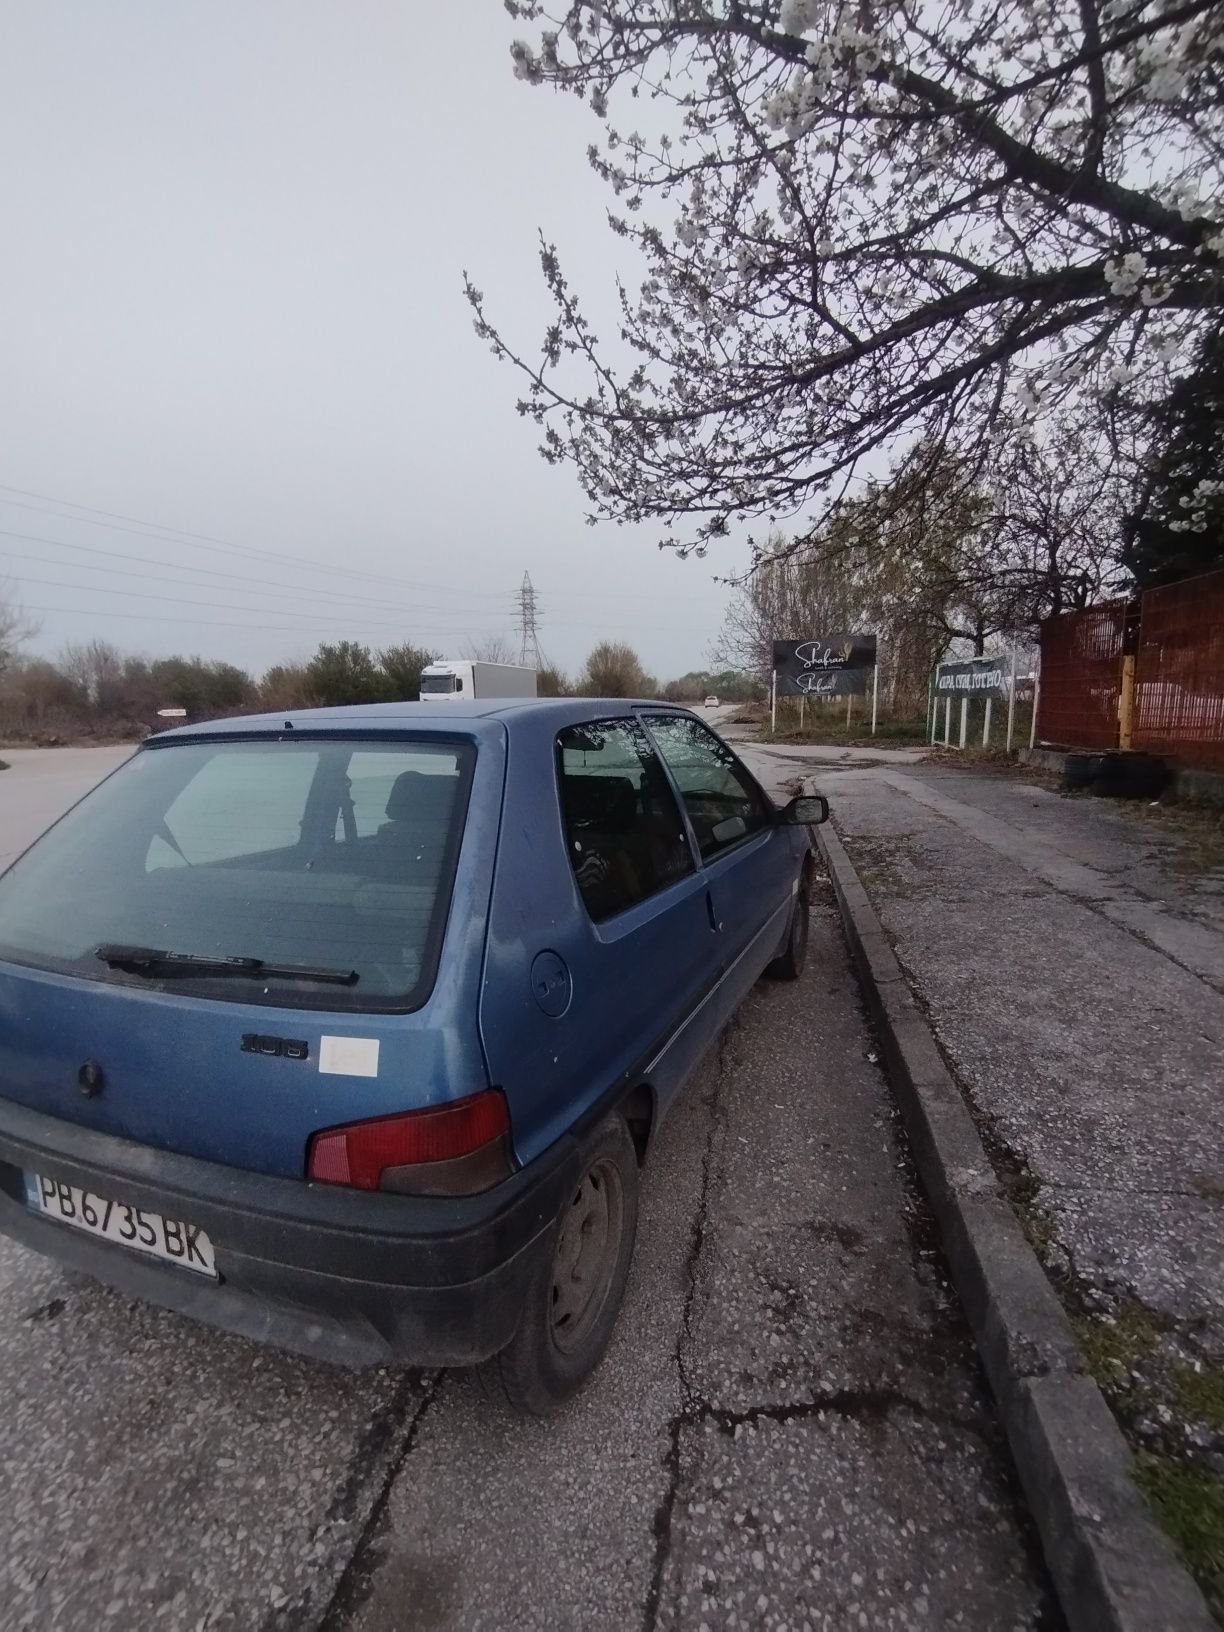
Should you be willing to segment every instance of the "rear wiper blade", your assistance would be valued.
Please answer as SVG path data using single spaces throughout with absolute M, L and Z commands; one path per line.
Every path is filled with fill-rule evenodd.
M 302 980 L 345 985 L 355 984 L 360 979 L 357 971 L 268 962 L 257 957 L 219 957 L 113 943 L 103 943 L 96 948 L 96 957 L 111 966 L 144 975 L 210 975 Z

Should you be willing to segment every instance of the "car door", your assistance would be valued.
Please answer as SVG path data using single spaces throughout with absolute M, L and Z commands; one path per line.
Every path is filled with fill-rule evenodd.
M 512 751 L 492 916 L 482 1026 L 492 1080 L 504 1087 L 511 1102 L 517 1154 L 526 1161 L 562 1134 L 589 1108 L 617 1089 L 650 1081 L 661 1113 L 704 1045 L 690 1018 L 719 980 L 721 965 L 713 909 L 674 790 L 641 724 L 629 712 L 622 716 L 551 722 L 548 743 L 527 745 L 530 721 L 524 722 Z M 528 969 L 532 979 L 527 1003 L 516 995 Z
M 726 743 L 692 715 L 651 711 L 642 716 L 680 796 L 705 875 L 718 926 L 723 975 L 718 1011 L 720 1023 L 736 1006 L 777 951 L 787 928 L 801 863 L 794 828 L 777 821 L 775 807 Z

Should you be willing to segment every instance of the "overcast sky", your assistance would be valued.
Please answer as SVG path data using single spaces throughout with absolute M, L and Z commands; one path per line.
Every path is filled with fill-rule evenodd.
M 599 637 L 628 638 L 662 679 L 704 663 L 727 597 L 711 576 L 741 565 L 737 552 L 686 563 L 656 549 L 653 530 L 584 526 L 584 502 L 572 472 L 547 468 L 535 453 L 536 428 L 515 416 L 516 379 L 476 341 L 460 281 L 466 266 L 510 334 L 534 348 L 546 313 L 538 273 L 536 227 L 556 240 L 577 288 L 611 290 L 618 244 L 603 225 L 607 197 L 585 161 L 597 125 L 575 101 L 514 80 L 507 49 L 516 29 L 498 0 L 4 0 L 4 52 L 0 64 L 0 221 L 0 567 L 42 623 L 33 648 L 51 654 L 67 641 L 102 635 L 129 649 L 222 656 L 254 669 L 310 652 L 320 638 L 414 639 L 455 654 L 469 637 L 511 633 L 511 599 L 527 569 L 540 597 L 545 654 L 572 670 Z M 97 510 L 128 519 L 92 524 Z

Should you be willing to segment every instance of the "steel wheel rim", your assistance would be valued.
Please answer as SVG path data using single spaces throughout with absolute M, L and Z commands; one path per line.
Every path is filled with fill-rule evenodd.
M 612 1283 L 624 1228 L 624 1200 L 620 1174 L 613 1161 L 599 1160 L 586 1173 L 573 1193 L 564 1212 L 554 1254 L 550 1293 L 550 1326 L 554 1344 L 563 1352 L 570 1352 L 584 1341 L 599 1318 Z

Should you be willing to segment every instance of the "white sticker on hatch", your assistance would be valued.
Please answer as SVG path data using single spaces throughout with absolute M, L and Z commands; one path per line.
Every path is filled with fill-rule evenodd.
M 377 1077 L 379 1069 L 379 1039 L 322 1035 L 320 1043 L 318 1070 L 322 1073 L 339 1074 L 366 1077 Z

